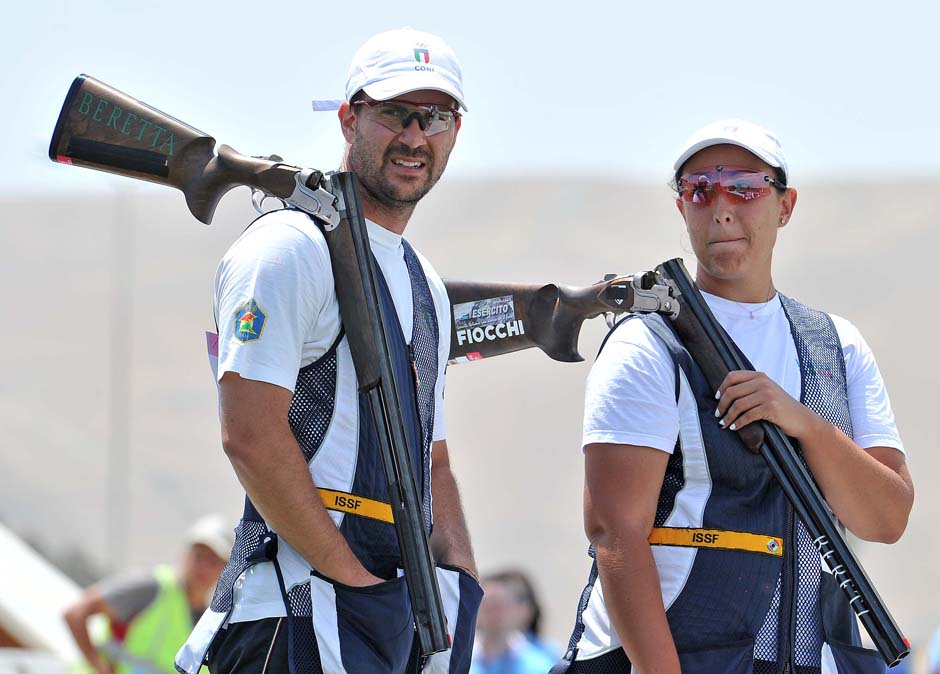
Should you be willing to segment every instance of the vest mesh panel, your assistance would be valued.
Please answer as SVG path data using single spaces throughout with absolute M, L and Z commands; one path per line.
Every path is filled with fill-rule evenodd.
M 654 526 L 660 527 L 664 525 L 668 517 L 674 508 L 676 497 L 685 485 L 683 466 L 683 454 L 678 441 L 673 452 L 669 458 L 662 488 L 660 494 L 654 522 Z
M 778 648 L 778 634 L 777 625 L 780 613 L 781 591 L 781 577 L 778 577 L 773 599 L 762 627 L 755 639 L 755 674 L 757 663 L 764 661 L 776 663 Z M 775 671 L 777 665 L 773 663 L 771 671 Z
M 236 580 L 249 565 L 248 559 L 261 545 L 264 538 L 270 532 L 264 522 L 257 522 L 243 519 L 236 528 L 235 539 L 230 559 L 219 578 L 210 606 L 213 611 L 220 612 L 226 612 L 231 609 L 233 601 L 233 588 Z
M 754 674 L 777 674 L 777 665 L 775 662 L 771 662 L 760 660 L 754 661 L 754 668 L 753 670 Z M 775 653 L 772 657 L 776 657 Z
M 419 383 L 436 381 L 438 370 L 438 358 L 439 328 L 432 296 L 418 258 L 410 244 L 403 240 L 405 262 L 412 280 L 413 288 L 413 315 L 414 325 L 412 343 L 412 351 Z M 419 386 L 417 388 L 417 401 L 419 415 L 422 423 L 423 457 L 423 486 L 425 495 L 430 495 L 430 455 L 434 421 L 434 386 Z M 430 531 L 432 521 L 430 498 L 425 498 L 422 506 L 425 528 Z M 419 321 L 424 329 L 418 329 Z
M 801 369 L 801 403 L 852 437 L 852 424 L 847 402 L 845 366 L 838 335 L 830 318 L 827 314 L 809 308 L 781 294 L 781 303 L 791 325 L 791 332 Z M 792 636 L 797 674 L 815 674 L 821 671 L 821 649 L 824 642 L 819 608 L 820 604 L 821 562 L 820 557 L 804 524 L 794 517 L 796 525 L 793 545 L 797 560 L 796 596 L 795 603 L 796 612 Z M 779 581 L 772 605 L 755 642 L 755 659 L 775 661 L 778 647 L 778 626 L 784 615 L 781 611 L 781 585 Z
M 838 336 L 828 315 L 808 308 L 783 296 L 782 303 L 787 314 L 794 326 L 799 326 L 801 332 L 793 331 L 794 342 L 801 363 L 811 362 L 814 371 L 802 371 L 803 388 L 802 402 L 819 415 L 846 433 L 849 437 L 853 437 L 853 428 L 845 394 L 847 384 L 845 365 Z
M 796 548 L 798 557 L 799 581 L 797 588 L 797 604 L 794 639 L 796 664 L 798 669 L 804 665 L 818 670 L 821 666 L 821 649 L 824 642 L 819 609 L 819 593 L 821 574 L 820 558 L 810 536 L 802 522 L 797 522 Z
M 582 637 L 585 627 L 583 620 L 583 613 L 587 608 L 595 584 L 598 576 L 598 569 L 596 561 L 596 552 L 592 544 L 588 550 L 589 556 L 595 559 L 592 565 L 588 581 L 586 586 L 583 590 L 579 602 L 576 617 L 576 625 L 568 645 L 568 649 L 574 649 Z
M 615 650 L 588 661 L 575 661 L 566 674 L 628 674 L 633 671 L 632 666 L 623 649 L 619 648 Z
M 310 462 L 324 439 L 333 415 L 335 401 L 337 362 L 335 348 L 343 334 L 341 330 L 340 336 L 329 352 L 315 362 L 302 369 L 298 376 L 288 415 L 289 424 L 307 462 Z
M 287 596 L 289 609 L 289 628 L 288 632 L 290 640 L 289 651 L 292 661 L 292 674 L 322 674 L 319 651 L 311 618 L 312 612 L 312 604 L 309 581 L 298 585 L 291 589 Z

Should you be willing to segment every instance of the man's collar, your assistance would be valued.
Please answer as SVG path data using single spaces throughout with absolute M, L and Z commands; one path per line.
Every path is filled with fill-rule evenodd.
M 383 227 L 367 219 L 366 221 L 370 240 L 373 244 L 389 250 L 396 250 L 401 246 L 402 236 Z

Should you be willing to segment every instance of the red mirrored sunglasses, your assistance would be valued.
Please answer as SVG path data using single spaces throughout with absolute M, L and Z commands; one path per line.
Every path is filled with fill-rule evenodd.
M 685 173 L 679 177 L 674 186 L 680 199 L 684 202 L 702 206 L 710 206 L 721 191 L 736 200 L 747 202 L 768 196 L 774 187 L 784 191 L 788 187 L 781 181 L 765 172 L 747 168 L 718 165 L 714 170 Z

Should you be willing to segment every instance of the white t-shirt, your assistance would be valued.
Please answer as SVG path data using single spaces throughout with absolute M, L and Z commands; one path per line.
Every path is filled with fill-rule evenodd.
M 582 446 L 594 443 L 606 443 L 646 446 L 672 453 L 678 436 L 679 414 L 675 397 L 675 366 L 665 347 L 640 319 L 631 319 L 619 327 L 608 340 L 592 369 L 587 381 Z M 704 298 L 717 319 L 757 370 L 765 373 L 795 399 L 800 400 L 801 378 L 798 358 L 787 318 L 778 297 L 764 303 L 745 305 L 703 292 Z M 848 402 L 855 441 L 862 449 L 884 445 L 904 451 L 884 383 L 871 350 L 855 326 L 843 318 L 831 316 L 841 342 L 846 369 Z
M 320 229 L 307 215 L 299 211 L 285 210 L 264 215 L 250 226 L 229 249 L 218 267 L 215 282 L 215 309 L 219 335 L 217 376 L 220 380 L 225 372 L 235 372 L 247 379 L 267 382 L 293 391 L 299 370 L 325 354 L 336 340 L 341 324 L 328 248 Z M 413 323 L 413 298 L 401 237 L 367 220 L 371 248 L 389 288 L 406 341 L 411 342 Z M 436 384 L 433 441 L 446 438 L 443 402 L 444 374 L 450 347 L 449 300 L 443 283 L 428 261 L 418 254 L 432 294 L 439 325 L 438 379 Z M 238 331 L 247 325 L 241 320 L 250 309 L 252 315 L 250 331 Z

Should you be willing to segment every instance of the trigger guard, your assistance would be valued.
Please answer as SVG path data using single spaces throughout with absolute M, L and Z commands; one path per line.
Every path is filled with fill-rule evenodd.
M 251 200 L 254 207 L 257 212 L 262 215 L 277 210 L 281 210 L 287 207 L 286 202 L 279 198 L 266 193 L 256 188 L 252 188 Z M 270 208 L 266 208 L 264 202 L 268 199 L 272 200 L 278 203 L 277 207 Z

